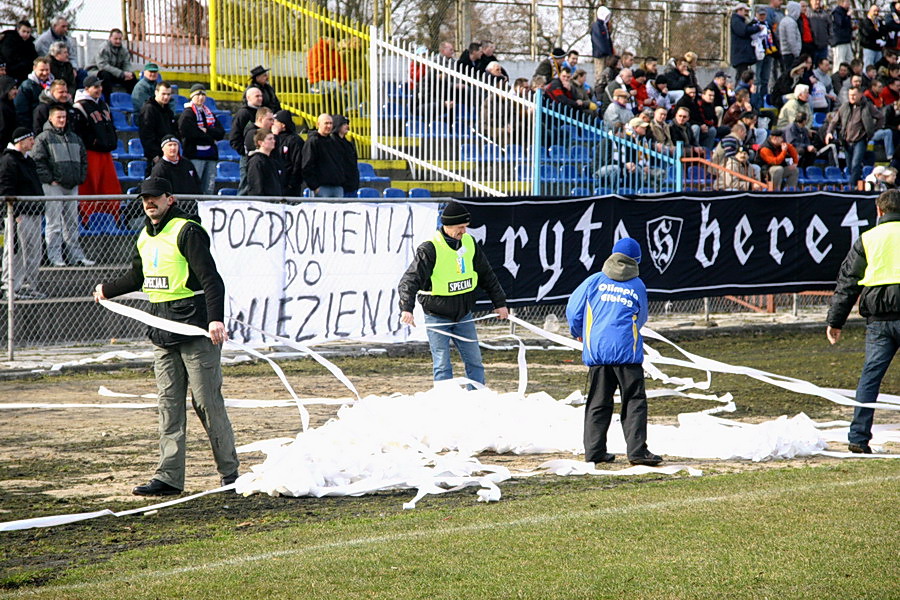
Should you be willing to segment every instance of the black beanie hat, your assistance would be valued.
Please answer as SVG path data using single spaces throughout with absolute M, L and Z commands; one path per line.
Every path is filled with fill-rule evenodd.
M 451 200 L 444 209 L 441 216 L 441 224 L 451 226 L 469 223 L 470 219 L 470 214 L 466 208 L 460 203 Z

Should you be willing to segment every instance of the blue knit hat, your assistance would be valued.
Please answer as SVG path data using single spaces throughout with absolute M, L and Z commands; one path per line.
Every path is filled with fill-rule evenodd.
M 634 259 L 635 261 L 640 262 L 641 258 L 641 250 L 637 241 L 632 238 L 628 237 L 620 239 L 613 247 L 612 253 L 621 253 Z

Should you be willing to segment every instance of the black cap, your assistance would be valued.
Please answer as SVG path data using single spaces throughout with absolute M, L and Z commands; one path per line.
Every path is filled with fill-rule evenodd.
M 567 56 L 564 50 L 560 48 L 554 48 L 551 53 L 551 57 L 555 59 L 563 59 Z
M 83 86 L 85 89 L 94 86 L 101 85 L 101 81 L 98 77 L 93 75 L 89 75 L 84 79 Z
M 667 76 L 664 74 L 660 74 L 656 76 L 655 80 L 657 87 L 660 85 L 664 85 L 668 86 L 669 81 Z
M 250 71 L 251 77 L 256 77 L 263 74 L 268 72 L 270 69 L 265 68 L 261 65 L 257 65 Z
M 162 149 L 167 143 L 174 142 L 181 146 L 181 142 L 175 135 L 167 134 L 162 138 L 160 146 Z
M 34 133 L 28 128 L 24 127 L 18 127 L 13 131 L 12 138 L 12 143 L 14 144 L 31 137 L 34 137 Z
M 727 72 L 723 70 L 720 70 L 715 73 L 714 78 L 724 77 L 725 78 L 730 78 L 730 76 Z
M 195 94 L 200 93 L 206 94 L 206 90 L 203 84 L 198 83 L 191 86 L 189 96 L 192 98 Z
M 455 201 L 451 200 L 445 207 L 441 215 L 441 224 L 450 226 L 466 224 L 470 222 L 470 214 L 466 208 L 461 204 Z
M 173 194 L 171 183 L 166 179 L 159 177 L 150 177 L 141 183 L 138 198 L 142 198 L 145 196 L 149 196 L 154 197 Z
M 757 117 L 757 113 L 753 110 L 743 112 L 738 119 L 753 118 Z
M 274 119 L 286 125 L 293 124 L 292 115 L 289 110 L 281 110 L 274 114 Z

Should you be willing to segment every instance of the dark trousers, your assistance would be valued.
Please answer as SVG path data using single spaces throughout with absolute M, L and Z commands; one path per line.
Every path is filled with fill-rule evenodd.
M 646 443 L 647 429 L 647 403 L 642 364 L 628 364 L 626 365 L 600 365 L 590 367 L 588 396 L 585 408 L 584 439 L 585 462 L 600 462 L 607 451 L 607 434 L 614 408 L 614 392 L 618 388 L 621 394 L 621 422 L 626 443 L 628 458 L 644 457 L 648 452 Z
M 131 94 L 137 82 L 137 78 L 133 78 L 129 80 L 125 80 L 124 77 L 118 77 L 107 71 L 100 70 L 97 75 L 101 81 L 102 93 L 108 103 L 111 101 L 111 95 L 114 85 L 119 85 L 123 87 L 127 93 Z
M 865 361 L 857 387 L 856 400 L 862 403 L 876 402 L 881 382 L 893 358 L 900 348 L 900 320 L 892 321 L 874 321 L 868 324 L 866 330 Z M 850 428 L 848 439 L 850 443 L 866 445 L 871 441 L 874 410 L 860 407 L 854 409 L 854 416 Z

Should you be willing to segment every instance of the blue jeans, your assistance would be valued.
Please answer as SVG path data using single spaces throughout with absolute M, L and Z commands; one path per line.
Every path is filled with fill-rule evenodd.
M 849 143 L 845 144 L 846 158 L 850 168 L 850 179 L 849 183 L 854 186 L 862 177 L 863 158 L 867 148 L 867 141 L 864 139 L 851 144 Z
M 216 161 L 201 159 L 190 159 L 196 171 L 200 187 L 201 193 L 207 195 L 211 195 L 215 194 L 216 165 Z
M 326 198 L 344 198 L 344 192 L 342 186 L 322 185 L 315 190 L 315 197 Z
M 453 378 L 452 368 L 450 356 L 450 344 L 451 340 L 456 347 L 464 364 L 467 378 L 484 385 L 484 370 L 480 348 L 477 341 L 468 342 L 442 335 L 430 327 L 427 331 L 433 361 L 433 377 L 436 382 Z M 477 340 L 477 335 L 472 313 L 468 313 L 460 320 L 469 322 L 457 322 L 444 318 L 425 314 L 425 324 L 429 326 L 440 325 L 437 329 L 471 340 Z
M 866 326 L 865 360 L 856 393 L 856 401 L 863 403 L 876 402 L 882 380 L 894 356 L 900 348 L 900 319 L 891 321 L 873 321 Z M 874 414 L 874 409 L 860 408 L 856 407 L 848 436 L 849 443 L 867 445 L 872 436 L 871 432 Z
M 893 134 L 891 129 L 882 129 L 877 131 L 876 131 L 871 141 L 873 143 L 881 142 L 883 144 L 886 156 L 889 161 L 892 157 L 894 149 L 894 141 Z
M 755 68 L 756 68 L 757 100 L 751 99 L 751 103 L 755 106 L 763 106 L 763 102 L 766 96 L 769 92 L 769 84 L 774 58 L 772 55 L 767 55 L 760 61 L 756 63 Z
M 875 65 L 882 57 L 882 52 L 879 50 L 872 50 L 863 48 L 863 59 L 864 67 L 870 65 Z

